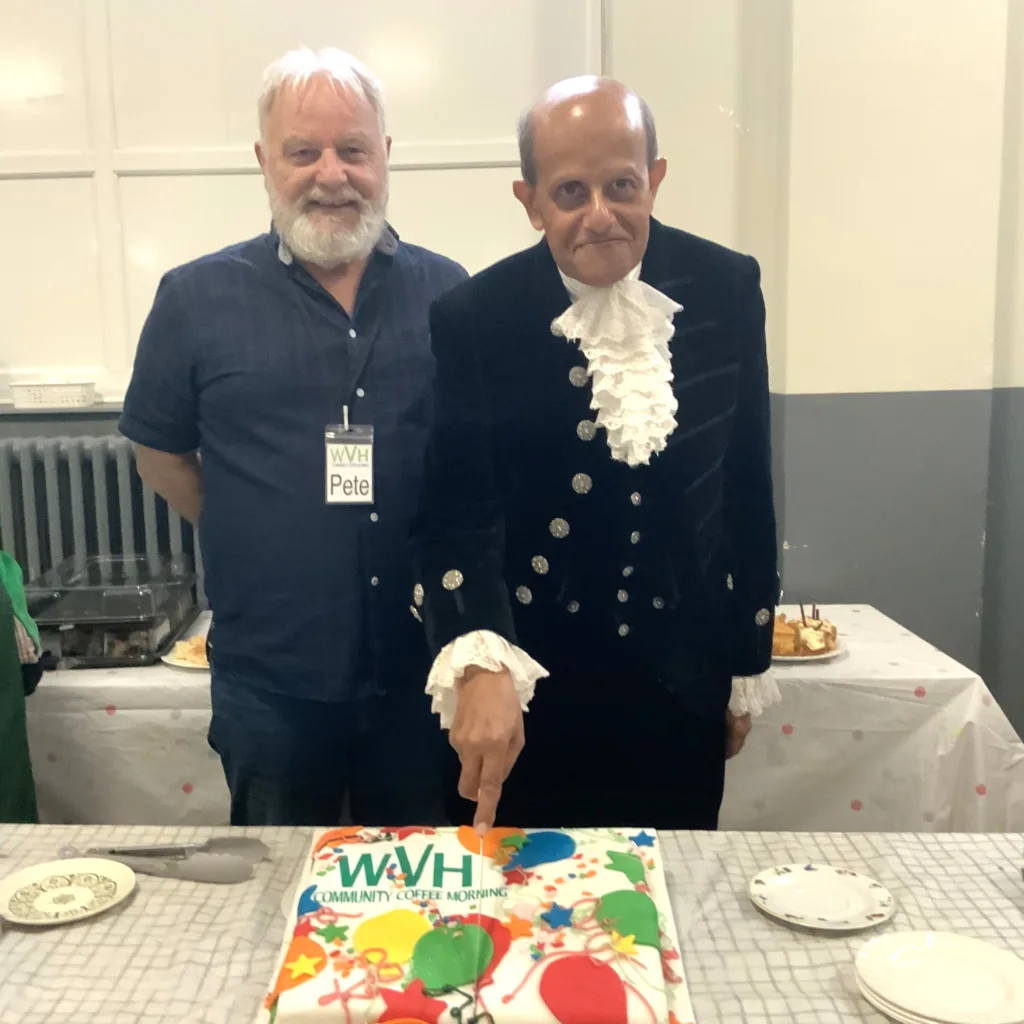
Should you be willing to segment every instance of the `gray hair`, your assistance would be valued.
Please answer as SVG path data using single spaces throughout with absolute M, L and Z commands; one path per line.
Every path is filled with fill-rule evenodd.
M 269 113 L 280 90 L 287 85 L 302 86 L 315 76 L 329 77 L 337 86 L 354 90 L 368 101 L 376 114 L 382 137 L 385 133 L 385 123 L 381 85 L 369 69 L 353 56 L 337 48 L 327 48 L 315 51 L 305 47 L 288 52 L 268 66 L 264 72 L 257 108 L 261 138 L 265 138 L 265 128 Z
M 521 115 L 518 123 L 517 136 L 522 177 L 531 188 L 537 183 L 537 169 L 535 151 L 535 130 L 534 119 L 535 105 Z M 658 144 L 655 120 L 652 112 L 645 100 L 632 90 L 626 89 L 626 98 L 635 102 L 639 109 L 646 142 L 646 158 L 648 170 L 652 167 L 658 158 Z

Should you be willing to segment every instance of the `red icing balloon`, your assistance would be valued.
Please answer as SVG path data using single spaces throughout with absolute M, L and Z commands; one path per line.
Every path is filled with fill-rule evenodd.
M 488 934 L 492 941 L 494 949 L 492 957 L 485 970 L 478 980 L 478 986 L 489 984 L 493 981 L 493 973 L 509 949 L 511 942 L 511 935 L 509 931 L 499 920 L 487 915 L 469 914 L 454 916 L 452 920 L 465 924 L 475 924 Z
M 561 1024 L 627 1024 L 627 995 L 622 980 L 612 967 L 582 954 L 551 961 L 541 977 L 539 988 L 541 998 Z

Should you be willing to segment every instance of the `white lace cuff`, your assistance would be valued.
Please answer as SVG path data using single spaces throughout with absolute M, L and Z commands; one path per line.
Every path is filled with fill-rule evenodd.
M 548 676 L 548 672 L 527 654 L 497 634 L 489 631 L 477 631 L 460 637 L 443 648 L 434 661 L 427 680 L 426 689 L 432 700 L 432 711 L 440 716 L 441 729 L 450 729 L 458 703 L 457 685 L 469 667 L 478 667 L 486 671 L 495 672 L 508 669 L 524 712 L 533 696 L 537 680 Z
M 770 669 L 762 675 L 746 677 L 734 677 L 729 710 L 733 715 L 738 717 L 749 714 L 753 716 L 760 716 L 766 708 L 781 702 L 781 693 Z

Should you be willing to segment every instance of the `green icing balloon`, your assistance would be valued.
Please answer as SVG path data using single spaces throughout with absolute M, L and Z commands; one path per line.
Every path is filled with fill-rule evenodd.
M 522 848 L 526 841 L 526 836 L 519 834 L 514 834 L 505 837 L 501 840 L 499 846 L 516 850 L 518 850 Z
M 607 894 L 600 899 L 597 911 L 597 918 L 604 929 L 609 932 L 613 930 L 624 936 L 633 935 L 635 943 L 660 949 L 658 912 L 655 904 L 647 894 L 634 890 L 621 890 Z
M 460 924 L 435 928 L 421 936 L 414 947 L 410 980 L 421 979 L 427 992 L 438 992 L 472 983 L 478 980 L 491 961 L 494 951 L 493 941 L 485 930 L 474 924 Z

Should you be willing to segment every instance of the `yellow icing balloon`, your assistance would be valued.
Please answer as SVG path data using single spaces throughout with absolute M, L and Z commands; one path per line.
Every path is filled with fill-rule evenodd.
M 415 945 L 422 936 L 432 929 L 426 917 L 408 909 L 397 909 L 369 919 L 358 926 L 353 935 L 353 943 L 359 954 L 374 949 L 385 949 L 391 963 L 402 964 L 411 959 Z

